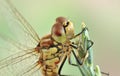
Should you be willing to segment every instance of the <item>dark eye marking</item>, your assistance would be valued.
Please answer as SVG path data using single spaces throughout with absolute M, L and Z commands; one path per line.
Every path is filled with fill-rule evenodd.
M 69 22 L 68 22 L 64 25 L 64 30 L 66 34 L 66 28 L 69 24 Z
M 67 22 L 66 24 L 68 27 L 69 23 L 69 22 Z
M 69 22 L 68 22 L 64 25 L 65 29 L 69 24 Z

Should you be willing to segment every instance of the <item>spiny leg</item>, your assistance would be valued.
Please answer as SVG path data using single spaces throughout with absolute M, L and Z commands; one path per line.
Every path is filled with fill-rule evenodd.
M 60 66 L 58 70 L 58 75 L 61 76 L 67 76 L 65 75 L 61 75 L 61 71 L 65 62 L 67 58 L 67 56 L 66 54 L 63 58 L 63 61 L 62 61 Z
M 84 28 L 82 31 L 74 36 L 73 39 L 81 35 L 87 28 Z
M 85 51 L 84 50 L 80 45 L 79 47 L 71 44 L 70 46 L 74 48 L 74 49 L 78 51 L 75 51 L 78 53 L 76 54 L 73 49 L 72 52 L 75 58 L 79 64 L 80 65 L 82 65 L 85 59 L 87 58 L 88 52 L 85 53 L 84 57 L 80 58 L 79 54 L 81 51 Z M 71 58 L 72 57 L 68 56 L 68 60 L 69 64 L 75 66 L 79 66 L 76 64 L 71 63 Z M 82 58 L 83 58 L 83 59 L 82 60 Z
M 92 44 L 85 49 L 87 49 L 86 53 L 83 58 L 83 60 L 80 60 L 78 54 L 77 56 L 73 50 L 72 51 L 72 52 L 75 58 L 80 65 L 82 65 L 87 57 L 88 55 L 88 50 L 92 47 L 93 43 L 91 40 L 88 40 L 86 41 L 91 43 Z M 73 45 L 71 45 L 73 48 L 77 50 L 77 54 L 78 53 L 82 51 L 84 51 L 84 50 L 81 46 L 77 47 Z M 77 64 L 73 64 L 71 61 L 71 57 L 69 56 L 68 55 L 68 60 L 69 64 L 75 66 L 79 66 Z M 80 50 L 78 50 L 79 47 Z
M 87 40 L 88 44 L 90 41 L 90 46 L 87 47 L 87 51 L 88 50 L 93 46 L 94 42 L 90 40 Z
M 78 65 L 71 62 L 71 55 L 68 55 L 68 63 L 73 66 L 78 66 Z
M 18 74 L 18 76 L 22 76 L 26 75 L 31 76 L 37 71 L 41 68 L 41 65 L 39 61 L 36 62 L 30 66 L 25 69 L 21 70 L 20 74 Z
M 77 62 L 81 65 L 83 64 L 83 63 L 75 53 L 72 49 L 72 52 Z

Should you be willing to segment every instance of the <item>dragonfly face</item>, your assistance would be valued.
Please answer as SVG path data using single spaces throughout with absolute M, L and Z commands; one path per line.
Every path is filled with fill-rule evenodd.
M 68 40 L 74 37 L 74 28 L 72 22 L 71 22 L 65 18 L 63 17 L 59 17 L 56 19 L 56 23 L 53 25 L 51 33 L 52 34 L 52 38 L 56 41 L 60 43 L 65 43 L 66 41 L 67 40 Z

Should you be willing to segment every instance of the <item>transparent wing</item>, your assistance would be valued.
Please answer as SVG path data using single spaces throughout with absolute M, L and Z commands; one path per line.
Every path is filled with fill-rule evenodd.
M 8 53 L 8 56 L 0 60 L 0 75 L 5 76 L 19 76 L 17 75 L 26 76 L 31 76 L 29 75 L 36 76 L 40 76 L 40 70 L 39 70 L 40 68 L 38 63 L 37 62 L 38 61 L 40 56 L 39 57 L 40 53 L 39 55 L 35 50 L 35 48 L 32 48 L 32 49 L 28 47 L 27 46 L 20 43 L 9 38 L 8 37 L 1 34 L 0 35 L 0 42 L 5 44 L 0 44 L 1 48 L 0 46 L 0 51 L 2 54 L 0 55 L 4 54 L 2 52 Z M 35 64 L 32 63 L 34 63 L 35 61 Z M 32 64 L 34 65 L 31 65 Z
M 14 50 L 18 49 L 16 50 L 24 50 L 30 48 L 28 46 L 18 42 L 4 35 L 0 34 L 0 42 L 3 43 L 7 43 L 4 45 L 2 46 L 5 47 L 6 47 L 5 45 L 7 45 L 7 47 L 7 48 L 11 48 L 13 45 L 13 47 L 17 48 Z M 8 46 L 12 46 L 11 47 L 10 47 Z M 4 42 L 1 42 L 2 41 Z M 1 45 L 0 44 L 0 46 L 1 46 Z
M 40 74 L 41 74 L 39 69 L 40 69 L 39 65 L 36 61 L 38 61 L 40 56 L 39 55 L 35 50 L 35 48 L 31 49 L 29 49 L 25 46 L 21 44 L 18 42 L 6 37 L 7 36 L 0 35 L 0 42 L 2 42 L 2 39 L 4 43 L 7 43 L 2 46 L 4 47 L 0 47 L 0 50 L 1 54 L 3 50 L 4 51 L 9 54 L 10 51 L 11 54 L 9 56 L 0 60 L 0 75 L 5 76 L 9 76 L 7 75 L 12 76 L 19 76 L 17 75 L 26 76 L 31 76 L 29 75 L 36 76 L 40 76 Z M 33 62 L 35 62 L 37 63 L 33 64 Z M 15 52 L 18 51 L 20 52 Z M 31 65 L 32 63 L 33 65 Z M 15 54 L 12 54 L 13 53 Z
M 11 45 L 15 46 L 16 48 L 17 52 L 18 50 L 19 52 L 13 54 L 7 57 L 2 59 L 1 61 L 0 59 L 0 75 L 5 76 L 9 76 L 7 75 L 12 76 L 19 76 L 17 75 L 24 76 L 31 76 L 29 75 L 34 76 L 42 76 L 39 74 L 41 74 L 39 69 L 40 69 L 39 65 L 36 61 L 40 60 L 39 59 L 39 56 L 37 52 L 36 52 L 34 48 L 33 49 L 29 49 L 23 50 L 18 48 L 21 48 L 21 46 L 17 46 L 17 48 L 16 45 L 19 43 L 12 44 L 11 42 Z M 15 49 L 13 49 L 6 47 L 7 48 L 3 47 L 5 48 L 0 47 L 0 51 L 3 52 L 1 51 L 6 51 L 6 53 L 10 52 L 14 52 Z M 36 62 L 35 63 L 35 64 L 32 63 Z M 9 43 L 8 40 L 7 42 Z M 13 42 L 15 41 L 10 41 Z M 7 46 L 9 46 L 8 44 Z M 14 48 L 13 46 L 12 48 Z M 31 65 L 32 64 L 34 65 Z
M 36 67 L 34 63 L 34 65 L 30 65 L 32 64 L 37 61 L 38 61 L 39 58 L 35 51 L 35 49 L 30 49 L 26 50 L 23 50 L 19 52 L 9 56 L 8 57 L 1 60 L 0 63 L 0 75 L 4 76 L 8 76 L 10 74 L 14 74 L 14 75 L 11 76 L 19 76 L 15 74 L 18 74 L 20 75 L 29 74 L 35 74 L 32 72 L 38 71 L 36 70 L 40 70 L 39 69 L 36 64 Z M 8 49 L 3 49 L 6 50 Z
M 9 29 L 10 28 L 12 32 L 12 33 L 7 33 L 10 35 L 6 36 L 5 37 L 3 32 L 0 32 L 0 63 L 0 75 L 5 76 L 18 76 L 18 74 L 24 76 L 31 76 L 29 75 L 36 76 L 42 76 L 39 74 L 41 73 L 37 71 L 39 70 L 38 66 L 36 66 L 38 59 L 39 61 L 39 56 L 37 52 L 35 50 L 36 45 L 38 44 L 40 40 L 37 34 L 32 27 L 21 14 L 11 3 L 9 0 L 0 0 L 0 10 L 5 17 L 7 21 Z M 1 28 L 4 26 L 0 25 Z M 13 35 L 11 34 L 13 33 Z
M 0 69 L 1 69 L 9 65 L 18 63 L 19 62 L 24 60 L 29 57 L 33 55 L 32 53 L 34 53 L 34 49 L 28 49 L 30 50 L 26 50 L 13 54 L 15 55 L 11 55 L 5 58 L 0 61 Z M 7 50 L 6 48 L 5 50 Z
M 31 76 L 35 75 L 36 76 L 37 73 L 39 75 L 37 76 L 41 76 L 40 73 L 40 69 L 41 65 L 37 62 L 35 62 L 35 63 L 24 69 L 20 72 L 21 73 L 16 75 L 21 76 Z
M 7 20 L 9 25 L 9 29 L 10 27 L 11 29 L 18 39 L 18 41 L 22 42 L 27 45 L 28 44 L 31 48 L 33 45 L 32 46 L 33 43 L 35 47 L 35 45 L 39 43 L 40 39 L 36 32 L 35 31 L 32 27 L 22 15 L 13 5 L 10 1 L 11 0 L 0 0 L 0 7 L 2 11 L 3 14 Z M 30 43 L 31 45 L 29 45 Z

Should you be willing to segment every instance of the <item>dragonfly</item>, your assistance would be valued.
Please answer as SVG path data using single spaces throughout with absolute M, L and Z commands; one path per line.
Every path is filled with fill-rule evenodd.
M 5 2 L 8 7 L 8 8 L 6 7 L 11 14 L 16 20 L 18 23 L 19 21 L 20 27 L 22 27 L 23 32 L 29 36 L 32 44 L 28 44 L 30 45 L 34 44 L 36 45 L 32 48 L 28 46 L 13 40 L 6 37 L 2 35 L 0 37 L 1 38 L 6 41 L 7 41 L 20 50 L 20 51 L 1 60 L 0 61 L 0 70 L 12 65 L 13 66 L 21 63 L 22 62 L 26 61 L 26 63 L 21 66 L 19 66 L 23 69 L 20 71 L 16 71 L 19 72 L 16 76 L 32 76 L 35 72 L 40 71 L 41 75 L 38 76 L 68 76 L 66 75 L 62 75 L 61 72 L 63 67 L 66 60 L 67 59 L 68 59 L 68 63 L 73 66 L 79 66 L 76 64 L 72 63 L 71 58 L 71 53 L 74 56 L 78 64 L 80 65 L 84 64 L 84 62 L 88 56 L 88 51 L 84 51 L 86 52 L 80 56 L 79 54 L 80 50 L 79 49 L 83 50 L 82 44 L 80 47 L 79 45 L 81 44 L 74 40 L 74 39 L 78 38 L 79 40 L 80 35 L 88 28 L 85 28 L 80 32 L 77 34 L 74 33 L 74 26 L 72 22 L 66 18 L 64 17 L 57 17 L 56 20 L 51 29 L 51 33 L 40 38 L 39 36 L 33 28 L 23 16 L 14 6 L 11 2 L 10 0 L 5 0 Z M 93 43 L 91 40 L 87 40 L 90 44 L 90 46 L 87 46 L 87 50 L 88 50 L 92 47 Z M 27 59 L 30 59 L 31 57 L 32 63 L 27 63 Z M 26 68 L 23 67 L 28 64 L 30 64 L 31 65 Z M 8 50 L 9 50 L 9 48 L 5 49 Z M 18 26 L 19 26 L 19 25 L 15 25 Z M 16 69 L 17 67 L 14 69 Z M 7 69 L 9 69 L 8 67 Z

